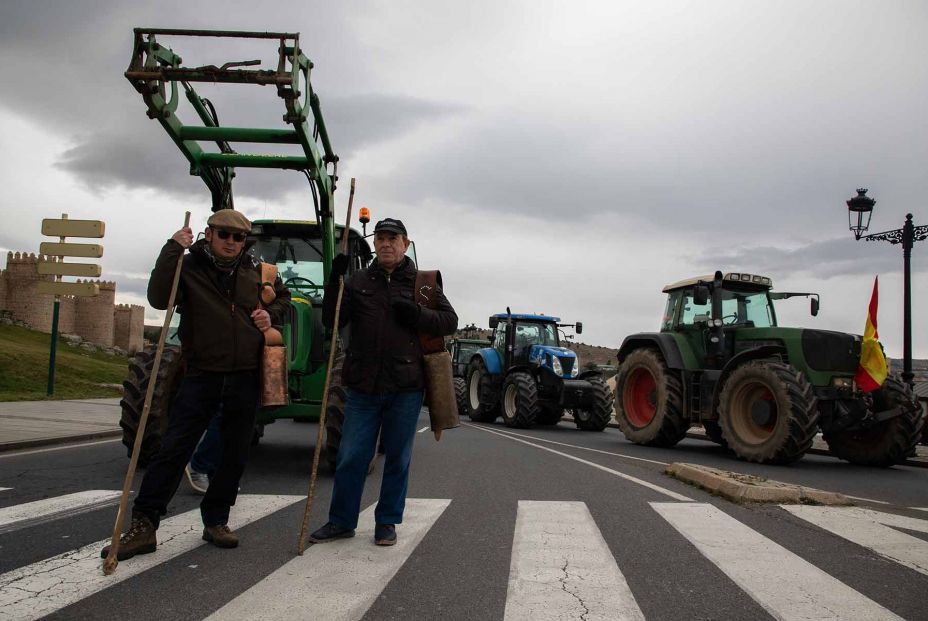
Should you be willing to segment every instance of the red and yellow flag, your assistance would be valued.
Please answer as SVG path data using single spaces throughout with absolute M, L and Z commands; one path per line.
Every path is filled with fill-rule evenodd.
M 868 312 L 865 329 L 861 346 L 861 356 L 859 366 L 854 378 L 859 387 L 865 392 L 871 392 L 879 388 L 886 379 L 888 372 L 888 366 L 879 340 L 877 324 L 878 288 L 878 277 L 876 277 Z

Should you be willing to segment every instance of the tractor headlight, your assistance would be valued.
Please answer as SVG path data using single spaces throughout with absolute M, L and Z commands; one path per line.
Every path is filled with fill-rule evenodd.
M 578 376 L 580 367 L 579 362 L 579 358 L 575 358 L 573 362 L 573 366 L 570 375 L 573 378 Z
M 844 377 L 834 377 L 832 380 L 832 385 L 837 388 L 851 388 L 853 384 L 852 378 Z
M 552 369 L 555 374 L 559 376 L 563 376 L 563 370 L 560 362 L 557 356 L 551 356 L 552 365 Z

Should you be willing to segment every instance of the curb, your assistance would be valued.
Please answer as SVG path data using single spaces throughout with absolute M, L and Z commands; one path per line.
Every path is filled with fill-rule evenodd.
M 759 503 L 792 504 L 806 504 L 844 506 L 853 504 L 845 495 L 766 479 L 766 478 L 715 469 L 710 467 L 685 463 L 672 463 L 665 470 L 665 474 L 684 482 L 706 490 L 736 503 L 752 502 Z
M 74 443 L 83 441 L 101 439 L 121 436 L 123 432 L 120 428 L 115 430 L 95 432 L 82 434 L 42 438 L 37 439 L 0 443 L 0 453 L 46 446 Z

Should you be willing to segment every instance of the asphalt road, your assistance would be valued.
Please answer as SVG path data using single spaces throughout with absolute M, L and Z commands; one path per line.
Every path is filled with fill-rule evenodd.
M 581 432 L 568 423 L 525 431 L 467 422 L 436 443 L 428 431 L 418 434 L 408 494 L 415 515 L 397 529 L 402 546 L 378 549 L 361 533 L 353 540 L 311 547 L 292 570 L 317 426 L 278 420 L 254 450 L 231 522 L 243 538 L 240 549 L 228 551 L 200 544 L 196 525 L 185 539 L 171 540 L 154 554 L 120 563 L 115 579 L 97 580 L 97 561 L 72 574 L 45 559 L 72 559 L 74 549 L 108 538 L 116 512 L 115 502 L 46 515 L 29 513 L 29 503 L 90 490 L 120 490 L 128 461 L 121 443 L 113 441 L 0 456 L 0 619 L 49 615 L 60 619 L 203 619 L 218 611 L 217 618 L 356 618 L 375 619 L 631 618 L 664 619 L 878 618 L 928 619 L 928 468 L 867 469 L 812 454 L 789 468 L 742 463 L 710 443 L 687 439 L 673 449 L 652 449 L 627 443 L 619 431 Z M 795 515 L 781 506 L 738 506 L 663 475 L 663 467 L 673 461 L 697 463 L 843 493 L 858 499 L 854 515 L 841 508 L 800 508 L 814 513 Z M 319 478 L 310 527 L 324 523 L 333 480 L 327 474 Z M 182 481 L 168 518 L 196 509 L 200 498 Z M 361 508 L 376 504 L 382 460 L 367 485 Z M 249 524 L 236 527 L 247 512 Z

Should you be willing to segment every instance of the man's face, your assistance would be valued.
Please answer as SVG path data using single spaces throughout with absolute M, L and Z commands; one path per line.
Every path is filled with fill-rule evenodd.
M 209 244 L 214 255 L 224 259 L 232 259 L 238 256 L 242 251 L 245 241 L 245 234 L 238 231 L 229 231 L 207 227 L 205 231 L 205 238 Z M 236 241 L 237 236 L 241 241 Z
M 374 245 L 375 251 L 379 264 L 386 269 L 391 270 L 398 266 L 404 258 L 406 250 L 410 244 L 409 240 L 400 234 L 388 231 L 381 231 L 375 234 Z

